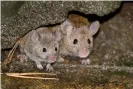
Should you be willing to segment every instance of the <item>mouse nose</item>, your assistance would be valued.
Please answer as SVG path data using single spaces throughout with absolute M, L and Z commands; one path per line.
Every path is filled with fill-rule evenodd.
M 89 53 L 88 53 L 86 48 L 83 48 L 79 50 L 79 57 L 83 58 L 88 56 Z
M 49 61 L 51 62 L 55 62 L 56 61 L 56 57 L 52 55 L 50 56 L 49 57 Z

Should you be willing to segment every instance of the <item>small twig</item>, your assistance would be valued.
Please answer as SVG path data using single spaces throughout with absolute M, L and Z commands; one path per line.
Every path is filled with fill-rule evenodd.
M 8 75 L 9 76 L 22 78 L 27 78 L 36 79 L 49 80 L 60 80 L 57 78 L 49 78 L 37 77 L 32 77 L 24 76 L 20 76 Z
M 50 73 L 2 73 L 2 74 L 15 75 L 56 75 L 58 74 Z
M 12 58 L 14 54 L 14 53 L 21 42 L 21 45 L 24 41 L 21 37 L 15 44 L 13 47 L 10 51 L 7 57 L 4 61 L 4 65 L 6 65 L 11 62 Z
M 58 74 L 50 73 L 2 73 L 0 74 L 5 74 L 5 75 L 14 77 L 25 78 L 36 79 L 49 80 L 60 80 L 57 78 L 48 78 L 38 77 L 26 76 L 27 75 L 53 75 L 54 76 Z
M 18 40 L 12 49 L 11 49 L 7 57 L 4 62 L 5 65 L 9 63 L 11 60 L 13 56 L 15 51 L 18 46 L 19 41 Z

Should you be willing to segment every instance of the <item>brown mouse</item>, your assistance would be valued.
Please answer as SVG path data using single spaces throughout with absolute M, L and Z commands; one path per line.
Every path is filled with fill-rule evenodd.
M 61 31 L 63 35 L 62 36 L 62 40 L 60 42 L 60 54 L 59 59 L 58 61 L 60 62 L 65 60 L 63 59 L 62 55 L 65 56 L 70 55 L 68 56 L 73 56 L 85 59 L 86 60 L 81 60 L 81 63 L 84 64 L 90 64 L 90 61 L 88 57 L 91 51 L 92 51 L 93 45 L 93 35 L 94 35 L 98 32 L 100 25 L 99 21 L 96 21 L 92 22 L 89 26 L 88 22 L 87 24 L 84 24 L 82 20 L 80 23 L 80 20 L 74 18 L 73 21 L 71 21 L 68 19 L 61 24 Z M 82 25 L 79 24 L 82 23 Z

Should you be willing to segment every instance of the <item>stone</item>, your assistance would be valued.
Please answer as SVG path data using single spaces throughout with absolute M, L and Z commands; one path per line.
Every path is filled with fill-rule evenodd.
M 104 61 L 104 65 L 108 65 L 113 66 L 111 65 L 124 66 L 128 66 L 132 67 L 133 65 L 133 34 L 132 36 L 133 30 L 133 16 L 132 18 L 133 12 L 133 6 L 132 8 L 133 3 L 124 3 L 122 6 L 122 7 L 115 16 L 110 17 L 110 19 L 102 23 L 101 24 L 100 32 L 94 40 L 95 41 L 94 48 L 95 55 L 93 55 L 100 59 L 95 62 L 102 65 Z M 94 62 L 93 58 L 92 59 Z M 104 47 L 103 45 L 104 43 Z
M 21 37 L 31 30 L 33 30 L 42 25 L 44 26 L 45 25 L 57 24 L 62 22 L 67 19 L 68 13 L 71 12 L 75 11 L 80 12 L 86 14 L 95 14 L 99 16 L 103 16 L 108 14 L 114 11 L 121 6 L 121 2 L 105 1 L 107 2 L 101 1 L 97 2 L 93 1 L 55 1 L 20 1 L 16 1 L 10 2 L 6 1 L 2 1 L 1 4 L 1 30 L 1 37 L 2 45 L 1 43 L 2 49 L 4 49 L 11 48 L 16 41 Z

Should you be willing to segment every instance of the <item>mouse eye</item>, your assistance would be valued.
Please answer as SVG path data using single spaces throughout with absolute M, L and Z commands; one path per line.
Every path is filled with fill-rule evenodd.
M 47 51 L 46 48 L 43 48 L 43 52 L 46 52 Z
M 92 43 L 91 42 L 89 38 L 87 41 L 88 41 L 88 44 Z
M 55 47 L 55 51 L 57 51 L 57 47 Z
M 78 42 L 78 40 L 76 39 L 74 39 L 73 44 L 77 44 Z

